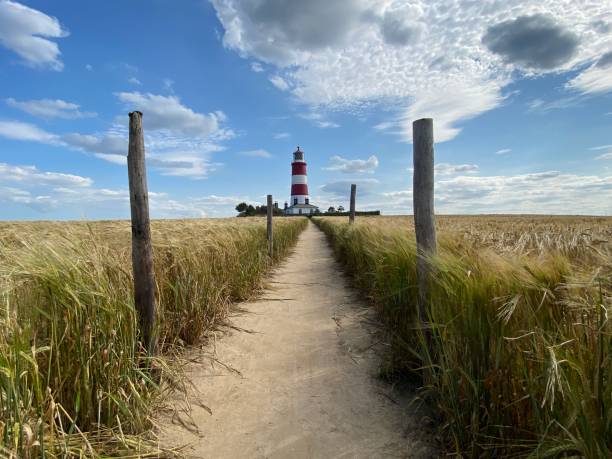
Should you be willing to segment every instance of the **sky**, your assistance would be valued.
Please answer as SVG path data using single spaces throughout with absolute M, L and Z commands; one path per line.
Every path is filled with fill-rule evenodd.
M 17 1 L 0 0 L 0 220 L 103 219 L 130 218 L 126 154 L 129 111 L 142 110 L 152 217 L 158 218 L 231 216 L 240 201 L 261 205 L 269 192 L 280 205 L 289 200 L 292 151 L 299 145 L 306 155 L 311 202 L 323 209 L 347 204 L 351 183 L 357 183 L 357 210 L 380 210 L 385 214 L 412 214 L 412 121 L 424 117 L 434 118 L 436 212 L 448 214 L 519 213 L 612 215 L 612 0 L 488 0 L 307 0 L 195 0 Z

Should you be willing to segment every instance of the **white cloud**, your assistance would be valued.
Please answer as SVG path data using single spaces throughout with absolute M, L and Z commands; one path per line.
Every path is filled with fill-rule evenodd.
M 122 92 L 115 94 L 129 111 L 136 110 L 143 112 L 143 124 L 145 129 L 160 130 L 165 130 L 182 134 L 204 137 L 221 133 L 220 123 L 227 117 L 221 112 L 215 112 L 206 114 L 198 113 L 183 105 L 178 97 L 157 95 L 149 93 L 129 92 Z
M 471 119 L 484 112 L 492 109 L 501 104 L 504 98 L 501 94 L 501 85 L 497 82 L 449 82 L 449 86 L 443 91 L 438 88 L 433 88 L 429 91 L 425 90 L 416 96 L 406 112 L 400 117 L 401 131 L 405 140 L 412 142 L 412 122 L 421 118 L 434 118 L 434 138 L 437 143 L 453 139 L 461 130 L 457 123 Z
M 571 89 L 575 89 L 583 93 L 595 94 L 608 92 L 608 91 L 612 90 L 612 67 L 606 68 L 599 68 L 595 66 L 592 66 L 568 82 L 567 86 Z
M 117 154 L 95 153 L 94 152 L 94 156 L 100 159 L 102 159 L 108 162 L 115 164 L 124 166 L 127 165 L 127 155 Z
M 597 160 L 608 160 L 612 159 L 612 151 L 610 151 L 610 152 L 600 155 L 595 158 Z
M 162 80 L 164 89 L 165 90 L 170 93 L 174 93 L 174 82 L 173 80 L 168 78 L 165 78 Z
M 445 163 L 437 163 L 434 167 L 435 174 L 442 176 L 447 176 L 459 174 L 464 173 L 472 174 L 478 172 L 479 168 L 476 164 L 462 164 L 456 165 Z
M 443 212 L 462 213 L 555 213 L 610 214 L 612 210 L 612 177 L 584 176 L 573 174 L 565 174 L 555 171 L 508 176 L 460 176 L 445 180 L 441 180 L 436 183 L 436 199 L 439 210 Z
M 100 154 L 104 160 L 107 155 L 116 156 L 127 156 L 127 137 L 116 133 L 110 132 L 104 135 L 87 135 L 76 133 L 67 134 L 61 137 L 62 141 L 67 145 L 73 148 L 92 153 Z
M 264 71 L 263 67 L 262 66 L 259 62 L 252 62 L 251 64 L 251 68 L 253 72 L 260 73 Z
M 546 101 L 542 99 L 538 98 L 532 100 L 527 103 L 529 112 L 533 112 L 543 114 L 545 114 L 553 110 L 560 110 L 581 105 L 585 101 L 585 97 L 580 95 L 571 95 L 569 96 L 561 97 L 557 99 Z
M 323 129 L 332 128 L 337 128 L 341 126 L 334 122 L 327 120 L 324 115 L 318 112 L 312 111 L 305 113 L 301 113 L 298 115 L 300 118 L 308 120 L 318 127 Z
M 50 185 L 64 187 L 89 187 L 94 181 L 90 178 L 69 174 L 53 172 L 44 172 L 40 171 L 34 166 L 16 166 L 5 163 L 0 163 L 0 183 L 13 182 L 39 185 Z
M 83 112 L 79 110 L 80 105 L 59 99 L 42 99 L 22 101 L 18 101 L 13 98 L 7 98 L 6 102 L 8 106 L 15 108 L 34 116 L 48 119 L 55 118 L 72 119 L 94 117 L 98 114 L 92 112 Z
M 239 153 L 244 156 L 260 158 L 271 158 L 272 154 L 267 151 L 263 149 L 257 149 L 255 150 L 243 151 Z
M 378 158 L 374 155 L 372 155 L 367 159 L 356 159 L 352 160 L 343 158 L 337 155 L 335 155 L 330 158 L 330 166 L 323 168 L 326 170 L 343 172 L 344 173 L 374 173 L 379 164 Z
M 41 129 L 34 125 L 18 121 L 0 121 L 0 136 L 10 139 L 15 140 L 31 141 L 51 144 L 58 143 L 59 141 L 57 136 Z
M 506 148 L 498 150 L 494 153 L 497 155 L 504 155 L 510 153 L 512 150 L 508 148 Z
M 605 177 L 562 173 L 555 171 L 547 171 L 535 173 L 501 176 L 458 176 L 447 178 L 437 178 L 435 185 L 435 211 L 440 214 L 523 213 L 560 214 L 586 214 L 609 215 L 612 211 L 612 177 Z M 403 213 L 412 212 L 413 193 L 411 189 L 380 193 L 384 199 L 372 204 L 383 210 L 395 213 Z
M 278 133 L 275 133 L 273 136 L 273 138 L 278 140 L 281 139 L 289 138 L 290 136 L 290 134 L 286 132 L 282 132 Z
M 58 45 L 49 39 L 65 37 L 69 34 L 63 29 L 58 20 L 39 11 L 28 7 L 19 3 L 7 0 L 0 0 L 0 44 L 18 54 L 27 65 L 46 67 L 59 71 L 63 69 L 63 64 L 60 59 L 60 51 Z
M 518 77 L 580 69 L 610 49 L 609 35 L 593 25 L 594 21 L 609 23 L 612 19 L 612 13 L 605 2 L 577 2 L 569 0 L 530 0 L 519 2 L 477 2 L 469 0 L 402 1 L 398 0 L 350 0 L 339 2 L 320 0 L 302 2 L 211 0 L 224 29 L 223 44 L 246 58 L 254 58 L 276 66 L 290 91 L 302 102 L 313 107 L 349 110 L 392 101 L 399 109 L 399 116 L 388 125 L 410 140 L 410 122 L 420 117 L 434 117 L 437 141 L 452 139 L 461 131 L 460 124 L 500 105 L 504 101 L 503 88 Z M 536 46 L 522 52 L 504 41 L 510 22 L 522 16 L 518 26 L 536 22 L 551 52 L 541 54 Z M 586 74 L 579 83 L 590 90 L 607 87 L 608 82 Z M 511 30 L 507 38 L 511 41 L 530 34 L 531 30 L 522 30 L 518 35 Z M 580 37 L 580 45 L 574 48 L 570 38 Z M 483 43 L 483 37 L 488 32 L 490 50 Z M 551 36 L 566 40 L 564 48 Z
M 327 183 L 320 188 L 321 191 L 338 197 L 341 197 L 350 195 L 351 184 L 357 184 L 357 195 L 366 195 L 372 192 L 373 190 L 380 182 L 375 179 L 357 179 L 355 180 L 344 180 Z
M 278 75 L 274 75 L 269 78 L 269 81 L 278 89 L 282 91 L 286 91 L 290 89 L 290 86 L 288 82 L 280 76 Z
M 138 86 L 142 85 L 141 81 L 137 78 L 135 77 L 130 77 L 127 82 L 133 85 Z
M 129 216 L 129 193 L 127 189 L 94 188 L 91 178 L 65 173 L 41 171 L 34 166 L 18 166 L 0 162 L 0 203 L 7 203 L 29 207 L 39 212 L 51 212 L 55 209 L 62 209 L 61 218 L 70 215 L 88 218 L 94 213 L 95 218 L 115 218 Z M 236 204 L 244 198 L 224 197 L 212 195 L 207 197 L 175 199 L 164 192 L 149 191 L 149 199 L 152 216 L 158 218 L 203 217 L 208 214 L 207 209 L 212 209 L 213 215 L 220 211 L 228 216 Z M 231 205 L 231 209 L 223 209 Z

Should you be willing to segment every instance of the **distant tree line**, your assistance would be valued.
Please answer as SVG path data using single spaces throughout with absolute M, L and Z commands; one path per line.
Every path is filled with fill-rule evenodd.
M 239 217 L 255 216 L 267 214 L 267 205 L 255 206 L 242 202 L 235 207 Z M 283 210 L 273 206 L 273 215 L 283 215 Z
M 267 214 L 267 205 L 255 206 L 242 202 L 235 207 L 239 217 L 259 216 Z M 322 212 L 318 211 L 313 214 L 316 215 L 339 216 L 348 216 L 349 212 L 345 210 L 343 206 L 339 206 L 337 209 L 332 206 L 330 206 L 326 212 Z M 366 216 L 369 215 L 380 215 L 380 210 L 374 211 L 356 211 L 356 215 Z M 274 206 L 273 209 L 273 215 L 281 216 L 285 215 L 283 209 Z

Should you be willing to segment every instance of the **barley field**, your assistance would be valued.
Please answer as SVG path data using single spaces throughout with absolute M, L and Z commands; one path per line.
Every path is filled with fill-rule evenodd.
M 274 260 L 268 258 L 265 219 L 233 219 L 155 221 L 152 225 L 158 304 L 158 332 L 162 354 L 150 359 L 139 345 L 133 299 L 130 222 L 124 221 L 60 223 L 56 222 L 0 223 L 0 457 L 144 457 L 173 456 L 173 451 L 159 449 L 150 434 L 153 412 L 161 406 L 165 392 L 172 389 L 174 378 L 170 355 L 184 346 L 201 343 L 208 331 L 227 318 L 232 303 L 252 297 L 261 286 L 263 276 L 272 264 L 285 256 L 306 224 L 306 219 L 277 219 L 274 224 Z
M 388 377 L 419 376 L 420 399 L 431 403 L 438 418 L 440 436 L 448 453 L 468 457 L 612 457 L 612 249 L 612 217 L 493 216 L 441 216 L 437 217 L 438 255 L 430 260 L 433 270 L 428 308 L 430 328 L 425 332 L 415 325 L 417 292 L 415 243 L 412 217 L 360 217 L 351 228 L 344 218 L 318 218 L 313 220 L 329 236 L 336 254 L 356 283 L 377 307 L 388 329 L 391 352 L 383 370 Z

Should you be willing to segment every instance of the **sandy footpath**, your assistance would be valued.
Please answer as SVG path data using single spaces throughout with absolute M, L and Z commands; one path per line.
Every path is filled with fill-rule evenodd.
M 310 222 L 308 228 L 302 233 L 294 253 L 270 276 L 268 288 L 261 299 L 239 305 L 245 311 L 232 317 L 232 329 L 219 335 L 202 353 L 202 363 L 189 365 L 188 375 L 199 392 L 199 398 L 212 412 L 193 403 L 190 421 L 182 415 L 183 422 L 192 422 L 197 430 L 184 428 L 176 416 L 159 420 L 163 428 L 159 439 L 165 446 L 190 444 L 184 451 L 190 458 L 382 458 L 436 457 L 427 441 L 431 436 L 419 428 L 423 417 L 407 406 L 407 397 L 395 393 L 390 385 L 377 379 L 380 345 L 372 313 L 348 285 L 321 231 Z

